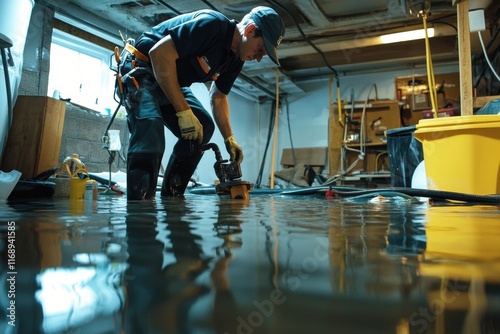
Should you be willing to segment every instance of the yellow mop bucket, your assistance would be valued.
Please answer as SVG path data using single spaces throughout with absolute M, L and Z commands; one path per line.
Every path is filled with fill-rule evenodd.
M 414 135 L 422 144 L 427 177 L 427 185 L 429 189 L 458 192 L 479 195 L 500 194 L 500 145 L 500 115 L 473 115 L 419 120 Z
M 70 199 L 83 199 L 85 198 L 86 186 L 88 178 L 88 174 L 86 170 L 84 169 L 79 169 L 71 176 L 70 183 Z

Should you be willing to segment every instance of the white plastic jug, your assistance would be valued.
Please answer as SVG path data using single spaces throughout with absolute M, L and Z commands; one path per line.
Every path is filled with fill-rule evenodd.
M 6 200 L 9 196 L 12 191 L 19 180 L 22 174 L 21 172 L 16 170 L 12 170 L 11 172 L 4 172 L 0 170 L 0 200 Z

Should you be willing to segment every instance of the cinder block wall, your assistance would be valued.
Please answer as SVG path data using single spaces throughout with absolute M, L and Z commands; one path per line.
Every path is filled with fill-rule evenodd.
M 94 173 L 105 172 L 109 172 L 109 155 L 107 150 L 102 148 L 101 139 L 111 118 L 94 111 L 75 104 L 67 103 L 59 157 L 59 162 L 62 162 L 67 157 L 75 153 L 79 154 L 82 161 L 86 166 L 88 171 Z M 122 156 L 126 157 L 128 138 L 128 131 L 126 127 L 126 119 L 115 118 L 115 119 L 110 129 L 120 130 L 120 134 L 122 147 Z M 112 169 L 113 173 L 119 170 L 125 172 L 126 168 L 126 164 L 117 155 Z

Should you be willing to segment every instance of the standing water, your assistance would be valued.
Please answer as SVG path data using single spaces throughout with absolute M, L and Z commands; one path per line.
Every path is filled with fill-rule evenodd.
M 313 196 L 251 195 L 249 200 L 234 200 L 213 195 L 190 195 L 183 199 L 157 199 L 150 201 L 128 201 L 123 197 L 101 197 L 96 201 L 57 199 L 0 203 L 1 294 L 0 333 L 229 333 L 500 333 L 500 206 L 445 205 L 439 206 L 403 201 L 381 202 L 334 200 Z

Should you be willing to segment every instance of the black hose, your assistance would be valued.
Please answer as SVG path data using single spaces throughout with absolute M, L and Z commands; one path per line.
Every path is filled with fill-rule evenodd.
M 106 179 L 102 177 L 89 173 L 89 179 L 94 180 L 105 186 L 109 187 L 110 188 L 118 183 L 110 179 Z
M 219 148 L 217 144 L 213 143 L 208 143 L 204 145 L 200 148 L 204 151 L 211 149 L 214 151 L 216 158 L 216 162 L 221 162 L 223 159 Z
M 277 1 L 273 0 L 266 0 L 267 2 L 280 8 L 289 16 L 294 23 L 297 29 L 303 38 L 306 43 L 307 43 L 320 55 L 328 69 L 330 69 L 334 76 L 338 78 L 338 72 L 331 66 L 326 58 L 325 54 L 312 42 L 304 32 L 300 26 L 298 22 L 288 9 L 283 5 Z
M 7 128 L 7 133 L 10 128 L 12 124 L 13 112 L 12 100 L 10 83 L 10 79 L 8 71 L 7 59 L 6 55 L 5 50 L 4 48 L 0 48 L 1 50 L 2 63 L 3 65 L 5 78 L 8 108 L 8 119 L 7 123 L 8 127 Z
M 123 103 L 123 99 L 120 99 L 118 104 L 116 108 L 111 117 L 107 127 L 103 135 L 106 136 L 108 135 L 108 132 L 111 126 L 114 121 L 119 110 Z
M 287 118 L 288 130 L 290 141 L 291 150 L 292 154 L 293 162 L 294 166 L 297 166 L 296 156 L 295 153 L 295 149 L 293 143 L 291 127 L 290 118 L 290 114 L 289 109 L 288 100 L 287 97 L 285 101 L 286 103 L 286 112 Z
M 485 64 L 482 69 L 481 72 L 478 77 L 475 84 L 474 83 L 474 88 L 478 88 L 479 84 L 489 68 L 487 65 L 488 64 Z M 490 42 L 486 45 L 485 49 L 488 50 L 495 41 L 498 36 L 500 32 L 500 29 L 497 29 L 494 36 L 491 38 Z M 496 51 L 492 54 L 496 54 L 497 49 Z
M 332 186 L 330 187 L 322 187 L 325 189 L 331 189 L 336 194 L 341 197 L 346 197 L 357 196 L 367 194 L 374 194 L 384 192 L 395 192 L 411 196 L 420 197 L 425 197 L 443 200 L 454 200 L 466 202 L 477 203 L 500 204 L 500 195 L 492 194 L 494 195 L 478 195 L 454 192 L 446 191 L 424 189 L 408 188 L 399 187 L 368 189 L 361 189 L 357 188 L 347 189 L 344 187 L 338 187 Z
M 273 102 L 271 106 L 270 119 L 268 133 L 268 135 L 265 149 L 258 176 L 254 186 L 255 188 L 259 188 L 261 184 L 262 181 L 263 171 L 266 159 L 267 153 L 270 143 L 273 132 L 275 121 L 275 108 L 276 100 L 273 100 Z

